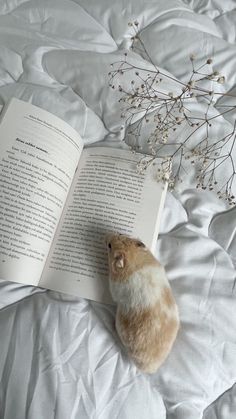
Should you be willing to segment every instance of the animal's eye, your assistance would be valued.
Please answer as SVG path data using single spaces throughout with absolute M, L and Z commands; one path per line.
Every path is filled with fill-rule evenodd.
M 111 249 L 111 243 L 108 243 L 108 248 Z
M 138 247 L 145 247 L 145 244 L 141 241 L 137 241 L 136 244 Z

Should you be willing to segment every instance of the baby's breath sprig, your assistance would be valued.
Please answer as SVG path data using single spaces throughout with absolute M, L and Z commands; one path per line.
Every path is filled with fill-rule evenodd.
M 181 81 L 169 74 L 164 72 L 155 65 L 139 33 L 139 22 L 135 21 L 128 24 L 134 30 L 131 39 L 131 49 L 142 54 L 151 64 L 148 69 L 144 66 L 133 63 L 128 51 L 124 53 L 124 58 L 112 64 L 109 74 L 109 86 L 113 89 L 117 89 L 121 94 L 119 101 L 122 106 L 121 117 L 124 121 L 127 137 L 133 138 L 131 148 L 134 152 L 141 150 L 140 141 L 141 137 L 147 137 L 148 157 L 143 157 L 138 164 L 137 171 L 142 174 L 158 157 L 163 159 L 157 175 L 157 181 L 168 181 L 170 189 L 174 189 L 176 185 L 182 182 L 187 173 L 188 164 L 194 165 L 196 169 L 196 187 L 205 190 L 215 191 L 220 199 L 225 199 L 231 206 L 236 205 L 235 191 L 236 183 L 236 120 L 231 131 L 223 137 L 213 138 L 212 127 L 217 119 L 236 109 L 236 104 L 223 107 L 223 112 L 218 112 L 214 106 L 219 96 L 232 96 L 218 91 L 217 87 L 225 82 L 225 77 L 217 70 L 212 70 L 213 58 L 207 57 L 201 65 L 196 65 L 196 56 L 191 53 L 190 58 L 192 70 L 190 76 L 186 82 Z M 202 111 L 195 114 L 192 110 L 193 101 L 200 103 Z M 172 81 L 175 90 L 167 92 L 164 86 L 166 81 Z M 131 80 L 127 88 L 127 76 L 124 83 L 122 78 L 126 74 Z M 146 136 L 147 126 L 151 126 L 150 133 Z M 187 127 L 187 134 L 183 135 L 183 128 Z M 225 176 L 222 184 L 222 170 Z M 178 141 L 174 138 L 178 137 Z

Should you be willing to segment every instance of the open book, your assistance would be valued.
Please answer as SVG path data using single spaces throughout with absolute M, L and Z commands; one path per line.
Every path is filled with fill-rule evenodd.
M 77 132 L 61 119 L 42 109 L 17 99 L 12 99 L 2 112 L 0 127 L 0 279 L 42 287 L 103 302 L 111 303 L 108 284 L 108 273 L 107 252 L 104 241 L 105 234 L 112 231 L 127 234 L 140 239 L 153 250 L 157 238 L 159 221 L 167 187 L 157 183 L 152 168 L 143 174 L 137 174 L 136 165 L 141 157 L 129 151 L 105 147 L 90 147 L 83 150 L 83 141 Z

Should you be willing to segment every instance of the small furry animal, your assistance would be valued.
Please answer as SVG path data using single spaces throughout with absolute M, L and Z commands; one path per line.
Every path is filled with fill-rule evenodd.
M 106 237 L 106 241 L 108 250 L 109 274 L 109 279 L 110 289 L 113 300 L 117 303 L 116 322 L 116 329 L 120 338 L 128 353 L 138 368 L 144 372 L 153 373 L 159 368 L 168 355 L 176 338 L 179 327 L 179 318 L 178 309 L 176 304 L 163 266 L 157 261 L 153 255 L 141 241 L 120 234 L 114 235 L 111 234 Z

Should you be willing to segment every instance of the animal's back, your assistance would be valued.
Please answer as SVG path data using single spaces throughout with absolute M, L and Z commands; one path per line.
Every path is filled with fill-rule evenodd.
M 172 347 L 177 335 L 179 327 L 179 321 L 178 310 L 171 292 L 170 288 L 164 287 L 161 299 L 153 306 L 149 308 L 140 308 L 127 311 L 123 311 L 120 306 L 117 311 L 116 322 L 117 331 L 123 343 L 126 347 L 130 355 L 138 368 L 145 372 L 154 373 L 167 357 Z

